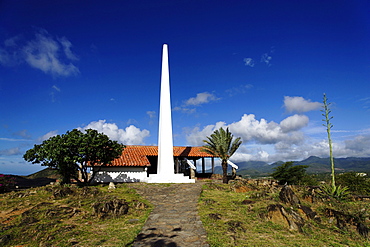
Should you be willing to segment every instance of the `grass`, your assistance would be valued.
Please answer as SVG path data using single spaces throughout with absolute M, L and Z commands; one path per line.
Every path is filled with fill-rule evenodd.
M 147 201 L 142 198 L 132 189 L 121 183 L 115 190 L 110 191 L 107 186 L 95 186 L 79 188 L 74 186 L 48 186 L 24 190 L 0 195 L 0 246 L 126 246 L 130 246 L 144 224 L 152 208 Z M 288 230 L 286 226 L 271 222 L 266 216 L 268 205 L 280 203 L 290 212 L 298 208 L 281 203 L 278 194 L 280 190 L 269 186 L 252 186 L 244 192 L 235 193 L 236 184 L 222 184 L 208 181 L 203 186 L 203 190 L 199 199 L 198 208 L 204 226 L 207 232 L 208 241 L 212 247 L 242 246 L 370 246 L 369 240 L 359 235 L 353 227 L 346 230 L 339 229 L 329 218 L 325 217 L 325 209 L 330 208 L 342 211 L 355 216 L 369 226 L 369 218 L 370 206 L 369 202 L 351 201 L 344 202 L 328 201 L 311 203 L 302 199 L 307 193 L 302 186 L 293 188 L 303 204 L 312 208 L 321 217 L 321 222 L 306 220 L 301 232 Z M 99 217 L 94 211 L 92 205 L 114 199 L 125 199 L 129 205 L 129 210 L 127 214 L 120 216 L 109 215 L 105 217 Z M 143 184 L 143 186 L 155 186 L 168 187 L 170 184 Z
M 81 188 L 75 187 L 53 187 L 49 186 L 8 193 L 0 195 L 0 218 L 1 222 L 0 227 L 0 246 L 15 246 L 19 245 L 30 246 L 130 246 L 144 224 L 151 210 L 149 203 L 140 197 L 134 190 L 129 188 L 125 185 L 118 185 L 115 190 L 109 191 L 107 186 L 98 186 Z M 94 211 L 92 205 L 95 203 L 108 201 L 115 199 L 125 199 L 129 206 L 129 210 L 127 214 L 119 216 L 109 215 L 100 218 Z M 68 191 L 68 193 L 60 193 L 64 190 Z
M 208 235 L 208 240 L 211 247 L 244 246 L 370 246 L 370 242 L 352 229 L 346 231 L 338 229 L 333 223 L 329 223 L 330 219 L 321 214 L 320 209 L 334 204 L 327 205 L 315 203 L 313 204 L 305 201 L 301 203 L 308 206 L 318 213 L 322 220 L 320 224 L 312 220 L 307 220 L 301 232 L 288 230 L 286 226 L 273 223 L 265 217 L 268 205 L 279 203 L 283 205 L 288 210 L 295 210 L 281 203 L 278 198 L 278 190 L 273 191 L 269 190 L 268 193 L 264 193 L 265 187 L 254 188 L 250 191 L 241 193 L 234 192 L 232 185 L 208 183 L 203 186 L 203 190 L 198 204 L 200 216 Z M 365 202 L 349 202 L 347 203 L 338 203 L 340 207 L 348 212 L 350 211 L 355 214 L 361 208 L 363 212 L 369 212 L 369 203 Z M 297 194 L 305 192 L 296 191 Z

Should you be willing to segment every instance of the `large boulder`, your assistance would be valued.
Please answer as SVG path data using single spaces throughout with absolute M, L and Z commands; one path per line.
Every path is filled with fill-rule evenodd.
M 280 204 L 272 204 L 267 207 L 268 212 L 267 214 L 267 218 L 274 223 L 282 225 L 287 227 L 289 230 L 302 232 L 302 227 L 304 226 L 305 222 L 303 218 L 298 213 L 293 210 L 287 210 Z
M 301 203 L 299 199 L 295 194 L 291 188 L 290 186 L 286 185 L 280 190 L 279 196 L 280 200 L 284 203 L 289 204 L 293 206 L 300 205 Z

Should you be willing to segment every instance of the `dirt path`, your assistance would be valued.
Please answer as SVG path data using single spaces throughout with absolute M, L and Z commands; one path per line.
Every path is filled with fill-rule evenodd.
M 206 233 L 200 220 L 197 209 L 197 204 L 201 189 L 202 183 L 188 184 L 156 184 L 134 183 L 129 185 L 129 187 L 136 189 L 139 194 L 143 196 L 152 203 L 155 207 L 133 245 L 135 247 L 149 246 L 156 247 L 160 247 L 164 246 L 169 247 L 208 247 Z

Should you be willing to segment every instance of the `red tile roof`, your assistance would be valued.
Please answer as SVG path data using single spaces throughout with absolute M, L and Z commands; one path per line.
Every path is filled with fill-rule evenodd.
M 114 160 L 107 166 L 151 166 L 147 156 L 158 156 L 158 146 L 151 146 L 131 145 L 127 145 L 124 149 L 122 153 L 121 157 Z M 203 147 L 187 147 L 173 146 L 173 153 L 175 157 L 189 157 L 196 158 L 209 157 L 213 157 L 213 156 L 201 150 Z

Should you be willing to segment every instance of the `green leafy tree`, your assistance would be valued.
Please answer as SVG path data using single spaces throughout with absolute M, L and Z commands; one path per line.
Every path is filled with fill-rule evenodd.
M 327 100 L 326 94 L 324 94 L 323 97 L 323 107 L 324 109 L 322 110 L 323 114 L 322 115 L 326 118 L 322 120 L 326 123 L 324 123 L 323 126 L 325 126 L 327 130 L 328 141 L 329 147 L 329 152 L 331 168 L 331 185 L 335 191 L 336 186 L 335 181 L 335 170 L 333 153 L 332 146 L 331 133 L 331 129 L 333 126 L 330 121 L 330 120 L 334 117 L 330 116 L 331 111 L 330 108 L 331 103 L 328 103 Z
M 99 167 L 111 163 L 114 159 L 119 157 L 122 153 L 124 146 L 115 141 L 110 140 L 109 137 L 95 130 L 89 129 L 84 132 L 74 129 L 74 130 L 65 132 L 66 134 L 54 136 L 43 142 L 42 144 L 36 145 L 25 153 L 23 157 L 26 161 L 43 165 L 52 168 L 57 169 L 63 179 L 62 183 L 69 183 L 71 178 L 86 184 L 90 183 L 99 169 L 93 169 L 93 173 L 89 178 L 88 173 L 88 167 Z M 81 176 L 80 179 L 78 173 L 80 172 Z
M 309 166 L 303 165 L 294 165 L 294 161 L 289 161 L 291 162 L 286 162 L 279 166 L 275 168 L 274 167 L 275 171 L 270 175 L 275 179 L 279 181 L 279 184 L 291 184 L 289 185 L 303 183 L 307 180 L 306 177 L 306 168 Z
M 226 131 L 222 128 L 218 129 L 220 130 L 215 130 L 207 139 L 202 141 L 206 143 L 203 147 L 203 151 L 220 158 L 223 172 L 223 183 L 228 183 L 227 174 L 227 162 L 229 159 L 236 151 L 242 143 L 241 138 L 239 137 L 235 139 L 227 127 Z
M 370 179 L 367 175 L 363 173 L 351 172 L 346 172 L 348 173 L 339 174 L 336 178 L 336 183 L 343 186 L 344 187 L 348 187 L 348 190 L 358 195 L 365 195 L 369 196 L 370 194 Z

